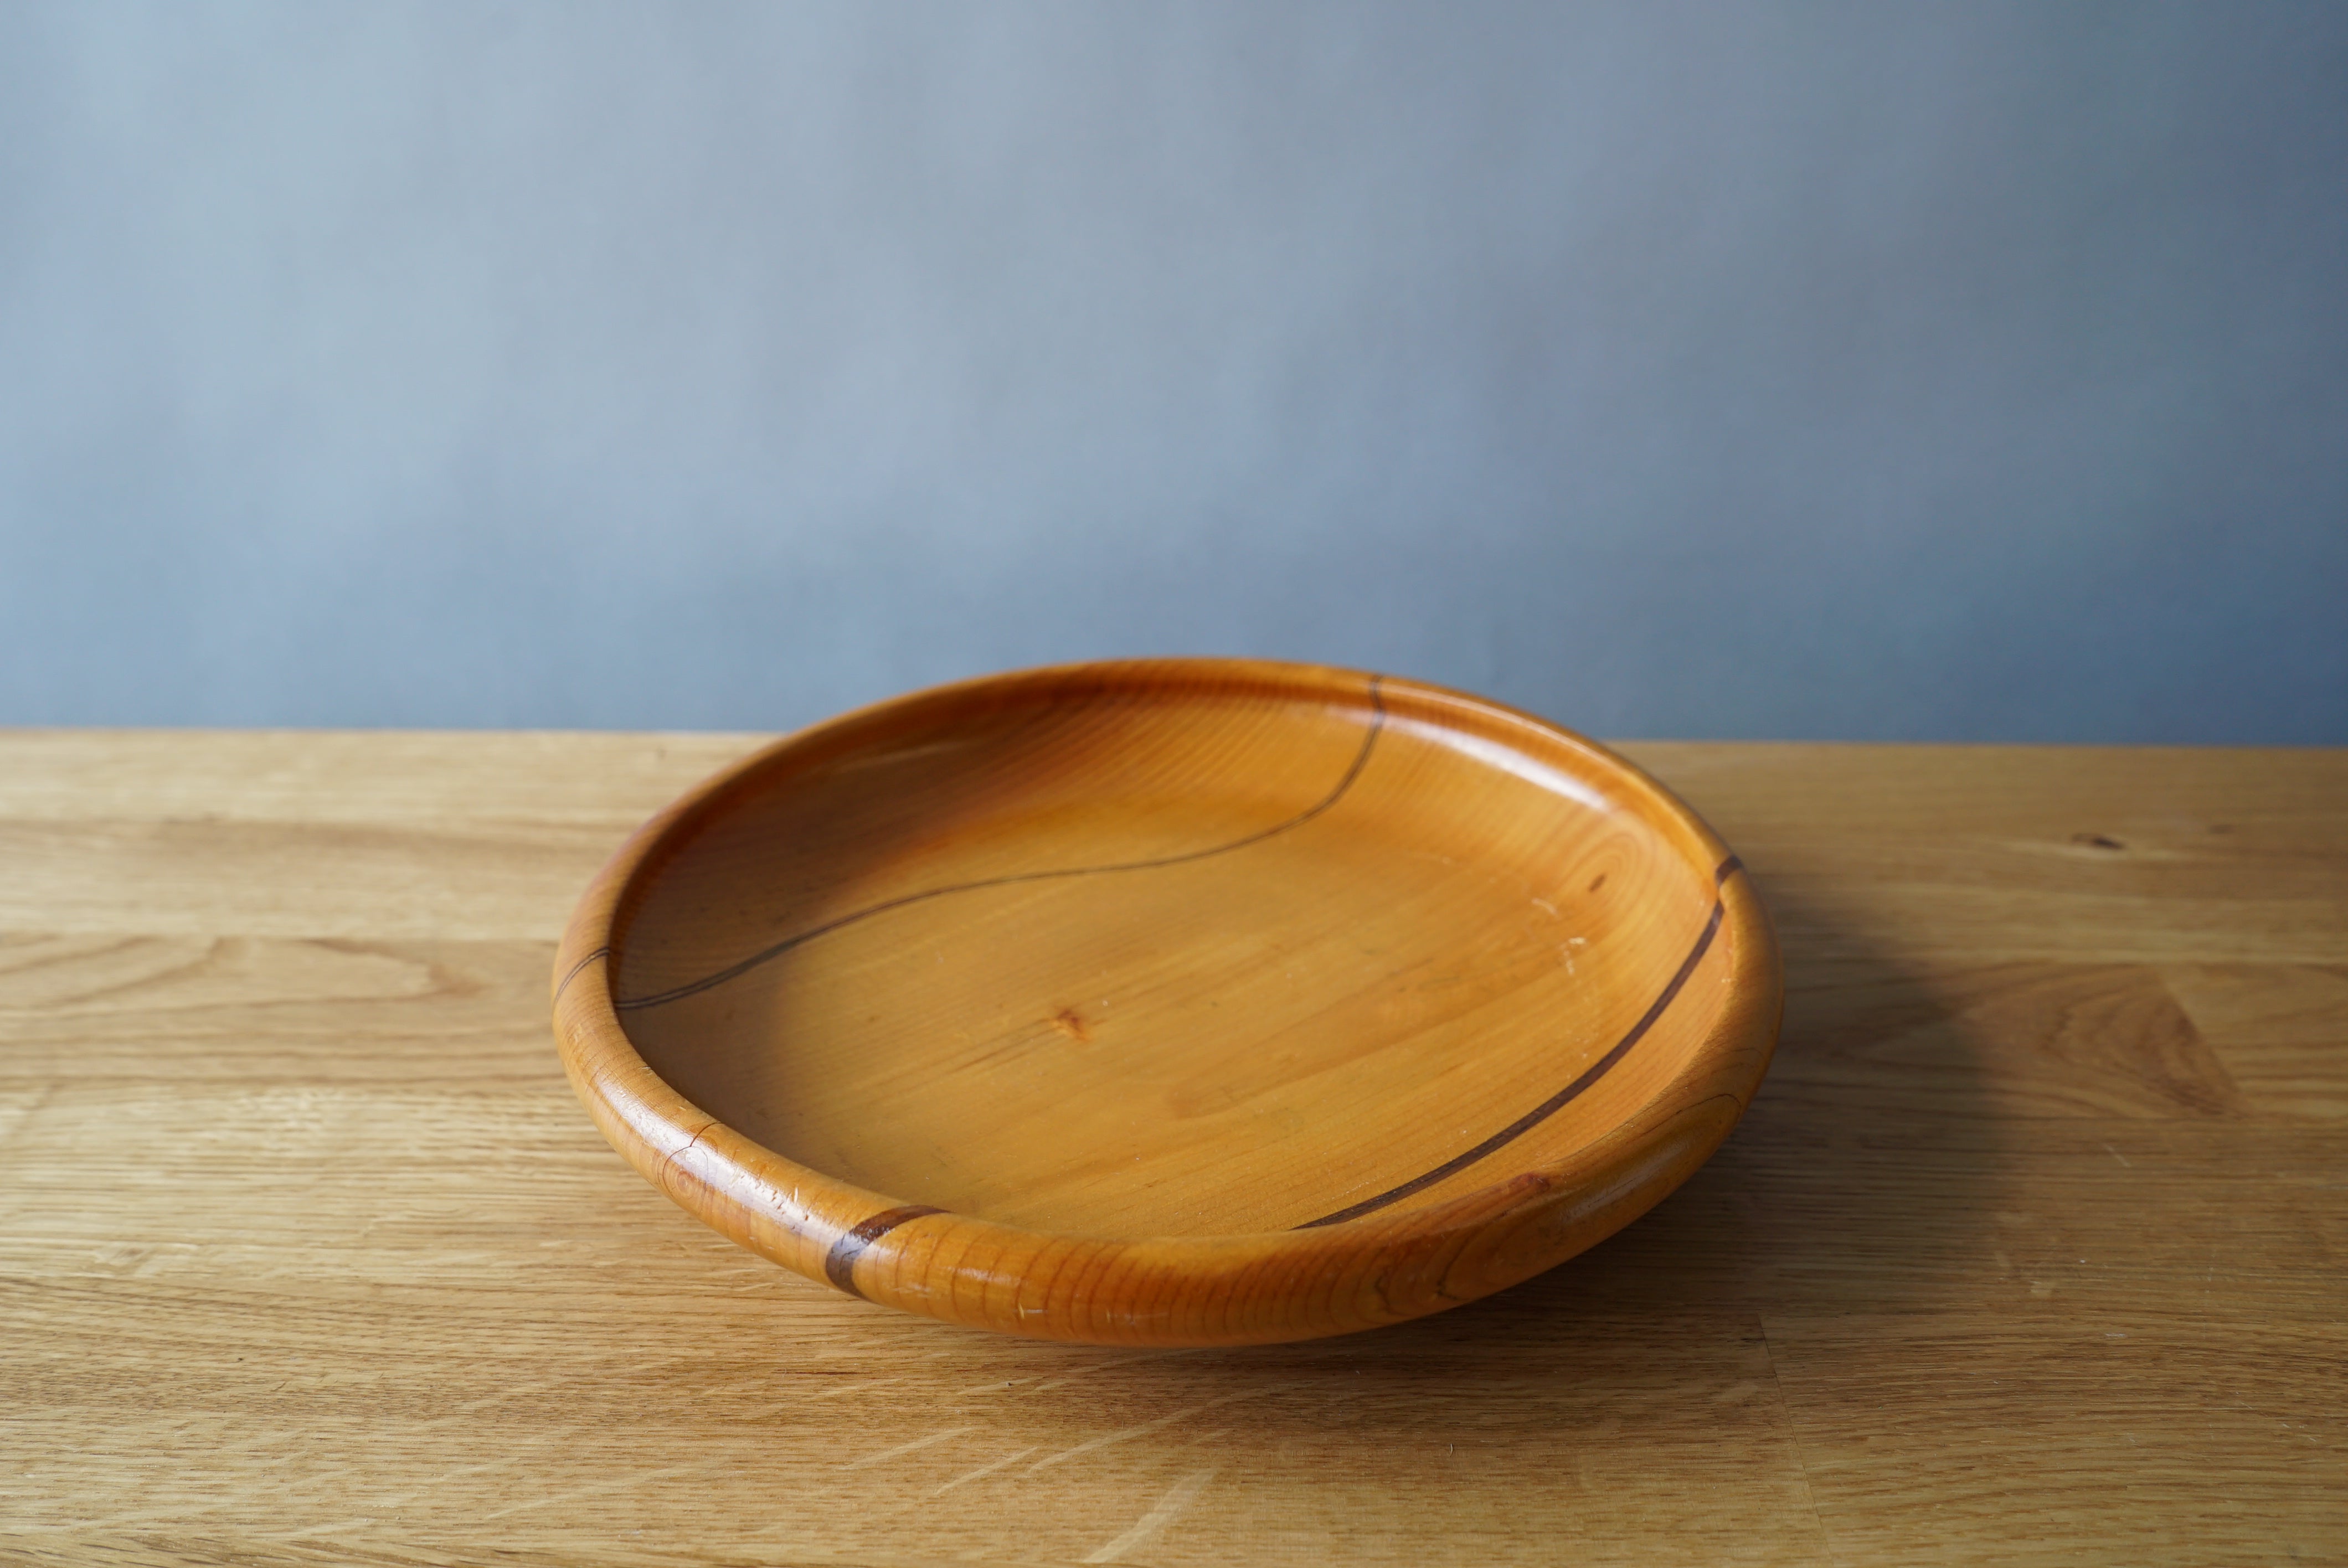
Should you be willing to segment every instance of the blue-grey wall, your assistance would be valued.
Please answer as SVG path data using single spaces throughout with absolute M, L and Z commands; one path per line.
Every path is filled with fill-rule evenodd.
M 1142 651 L 1236 651 L 1374 666 L 1483 690 L 1608 734 L 2348 742 L 2348 5 L 2245 4 L 671 5 L 115 5 L 0 6 L 0 723 L 787 726 L 908 687 L 1006 665 Z

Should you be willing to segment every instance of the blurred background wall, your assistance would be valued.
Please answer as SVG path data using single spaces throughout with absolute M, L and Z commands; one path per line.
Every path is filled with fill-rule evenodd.
M 0 723 L 786 728 L 903 688 L 1005 666 L 1140 651 L 1243 652 L 1374 667 L 1478 689 L 1607 735 L 2348 742 L 2348 5 L 0 5 Z

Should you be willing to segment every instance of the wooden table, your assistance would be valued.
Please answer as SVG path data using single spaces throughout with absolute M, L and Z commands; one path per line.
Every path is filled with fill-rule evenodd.
M 1489 1301 L 1377 1334 L 1238 1352 L 1118 1353 L 1000 1338 L 888 1314 L 791 1276 L 698 1227 L 621 1163 L 570 1096 L 545 1026 L 551 943 L 578 889 L 626 829 L 750 737 L 32 733 L 0 735 L 0 1557 L 46 1562 L 727 1563 L 996 1562 L 2348 1562 L 2348 753 L 1655 744 L 1624 748 L 1681 790 L 1740 850 L 1781 923 L 1792 999 L 1776 1066 L 1746 1122 L 1714 1163 L 1653 1214 L 1590 1255 Z

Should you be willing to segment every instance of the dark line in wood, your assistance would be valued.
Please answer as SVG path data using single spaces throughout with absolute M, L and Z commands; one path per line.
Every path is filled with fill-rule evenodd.
M 598 959 L 610 957 L 611 948 L 607 946 L 595 948 L 578 960 L 563 976 L 554 989 L 552 1000 L 558 1003 L 568 987 L 588 966 Z
M 1707 922 L 1685 958 L 1656 999 L 1615 1046 L 1558 1093 L 1472 1148 L 1411 1180 L 1372 1197 L 1293 1227 L 1299 1230 L 1335 1225 L 1372 1213 L 1418 1193 L 1474 1164 L 1530 1131 L 1584 1092 L 1618 1064 L 1663 1016 L 1708 950 L 1724 919 L 1725 904 L 1716 899 Z M 1716 887 L 1742 868 L 1740 860 L 1731 855 L 1715 871 Z
M 1374 713 L 1363 743 L 1344 774 L 1325 797 L 1295 816 L 1233 841 L 1200 850 L 1143 861 L 1015 874 L 925 890 L 864 907 L 791 937 L 701 979 L 643 997 L 613 999 L 618 1010 L 641 1010 L 685 999 L 730 981 L 810 941 L 848 926 L 911 905 L 961 893 L 1031 882 L 1161 868 L 1197 861 L 1248 847 L 1298 828 L 1329 810 L 1347 793 L 1363 772 L 1386 718 L 1381 694 L 1382 676 L 1372 675 L 1367 692 Z
M 864 1295 L 853 1283 L 853 1267 L 857 1260 L 883 1235 L 911 1220 L 946 1211 L 932 1206 L 914 1204 L 891 1209 L 871 1216 L 841 1235 L 828 1253 L 824 1266 L 827 1278 L 840 1290 L 862 1299 Z

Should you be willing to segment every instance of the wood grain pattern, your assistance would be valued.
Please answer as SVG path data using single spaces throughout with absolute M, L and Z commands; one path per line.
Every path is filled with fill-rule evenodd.
M 747 737 L 65 733 L 0 736 L 0 1562 L 118 1563 L 2338 1563 L 2348 1559 L 2343 1265 L 2348 1247 L 2348 758 L 2336 753 L 1660 744 L 1627 747 L 1735 843 L 1779 917 L 1789 991 L 1778 1060 L 1750 1112 L 1715 1159 L 1652 1214 L 1575 1261 L 1455 1312 L 1343 1339 L 1231 1350 L 1120 1351 L 1028 1341 L 913 1322 L 767 1265 L 691 1221 L 621 1165 L 582 1117 L 544 1041 L 544 979 L 573 895 L 632 825 L 751 743 Z
M 584 895 L 553 966 L 554 1029 L 574 1086 L 615 1149 L 687 1211 L 757 1252 L 853 1296 L 946 1321 L 1042 1337 L 1131 1345 L 1246 1344 L 1311 1337 L 1392 1323 L 1488 1295 L 1588 1247 L 1652 1206 L 1712 1153 L 1746 1105 L 1775 1044 L 1783 986 L 1769 921 L 1725 845 L 1650 779 L 1584 740 L 1478 699 L 1372 674 L 1254 661 L 1192 659 L 1085 665 L 1004 675 L 905 697 L 822 724 L 705 782 L 634 835 Z

